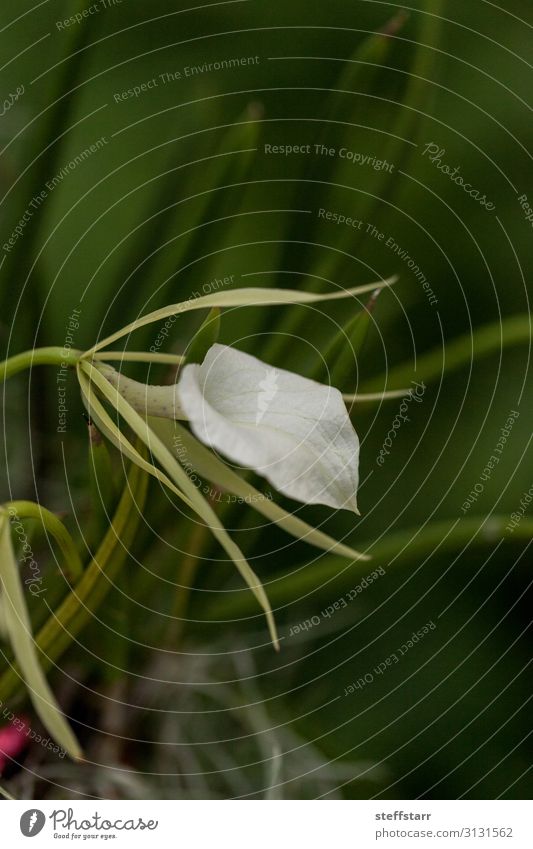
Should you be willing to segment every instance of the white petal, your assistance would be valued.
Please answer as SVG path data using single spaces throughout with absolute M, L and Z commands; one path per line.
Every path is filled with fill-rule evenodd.
M 183 370 L 177 386 L 178 399 L 194 433 L 200 440 L 235 462 L 258 472 L 283 494 L 307 504 L 320 504 L 357 511 L 356 496 L 358 481 L 359 440 L 349 418 L 340 391 L 281 369 L 275 369 L 252 356 L 226 346 L 215 344 L 210 348 L 202 365 L 189 364 Z

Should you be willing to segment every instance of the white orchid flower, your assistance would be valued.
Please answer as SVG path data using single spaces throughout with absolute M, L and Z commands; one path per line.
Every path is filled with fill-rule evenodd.
M 188 364 L 183 369 L 175 386 L 153 386 L 128 379 L 107 365 L 99 368 L 133 408 L 149 416 L 188 420 L 194 435 L 203 443 L 233 461 L 262 475 L 282 494 L 306 504 L 322 504 L 338 509 L 348 509 L 358 513 L 356 497 L 358 483 L 359 441 L 339 390 L 282 369 L 274 369 L 255 357 L 221 344 L 213 344 L 201 365 Z
M 183 364 L 180 356 L 147 352 L 105 351 L 106 346 L 145 326 L 188 311 L 201 309 L 308 304 L 353 297 L 392 285 L 394 279 L 322 294 L 291 290 L 246 288 L 206 295 L 159 309 L 135 321 L 93 346 L 81 356 L 76 366 L 82 397 L 94 423 L 122 454 L 164 485 L 206 524 L 232 560 L 264 610 L 274 646 L 279 647 L 272 610 L 260 580 L 222 524 L 212 506 L 188 475 L 188 466 L 192 464 L 201 476 L 244 500 L 293 537 L 330 552 L 353 560 L 368 559 L 364 554 L 314 528 L 261 493 L 216 456 L 216 452 L 262 475 L 280 492 L 305 504 L 321 504 L 357 512 L 359 441 L 338 390 L 266 364 L 247 354 L 216 343 L 210 348 L 202 364 Z M 178 381 L 174 386 L 154 386 L 133 381 L 104 362 L 110 360 L 176 363 L 182 366 Z M 124 421 L 150 453 L 150 459 L 132 443 L 108 411 L 106 404 Z M 176 436 L 185 450 L 187 464 L 175 449 Z M 190 431 L 178 421 L 187 420 Z

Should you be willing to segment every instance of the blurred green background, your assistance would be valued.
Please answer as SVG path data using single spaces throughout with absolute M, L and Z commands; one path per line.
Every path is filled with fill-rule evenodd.
M 24 93 L 1 116 L 1 336 L 5 358 L 34 346 L 63 345 L 73 309 L 81 311 L 73 345 L 82 348 L 155 307 L 185 299 L 213 280 L 233 276 L 235 286 L 258 285 L 325 290 L 399 275 L 396 286 L 378 297 L 369 332 L 343 391 L 397 389 L 421 379 L 428 385 L 382 467 L 376 461 L 400 402 L 358 405 L 352 417 L 362 441 L 360 517 L 303 507 L 300 514 L 374 555 L 374 564 L 351 564 L 294 542 L 244 507 L 224 506 L 220 512 L 267 587 L 284 640 L 279 658 L 269 649 L 262 616 L 217 547 L 152 485 L 142 523 L 125 568 L 93 619 L 58 661 L 50 676 L 92 764 L 76 767 L 34 750 L 8 780 L 16 793 L 30 797 L 233 797 L 526 798 L 530 792 L 529 581 L 531 514 L 512 533 L 505 528 L 532 484 L 528 298 L 533 232 L 518 198 L 533 204 L 531 156 L 531 9 L 515 0 L 501 8 L 484 0 L 420 0 L 404 5 L 367 0 L 217 3 L 192 9 L 161 0 L 98 5 L 79 23 L 63 23 L 91 4 L 6 2 L 0 14 L 2 90 L 6 98 L 23 85 Z M 88 492 L 87 433 L 74 376 L 69 384 L 68 432 L 57 434 L 56 370 L 36 369 L 5 384 L 3 498 L 31 498 L 63 514 L 81 541 L 93 509 Z M 315 310 L 233 310 L 223 316 L 221 340 L 303 375 L 315 374 L 330 338 L 364 305 L 365 298 Z M 498 463 L 471 507 L 462 509 L 492 455 L 512 410 L 519 412 Z M 379 565 L 386 573 L 331 618 L 320 614 Z M 427 144 L 495 207 L 489 212 L 428 158 Z M 176 324 L 165 350 L 182 352 L 204 316 L 197 314 Z M 372 672 L 430 620 L 437 626 L 381 676 Z M 339 157 L 342 148 L 389 164 L 381 170 Z M 321 208 L 362 221 L 359 230 L 320 217 Z M 188 75 L 185 69 L 238 58 L 247 63 Z M 127 341 L 132 350 L 154 344 L 155 326 Z M 269 153 L 269 145 L 310 145 L 310 153 Z M 30 219 L 9 251 L 4 246 L 29 207 Z M 50 603 L 62 596 L 49 556 Z M 321 623 L 293 637 L 290 628 L 315 616 Z M 348 696 L 344 688 L 367 675 L 374 679 Z M 455 366 L 450 352 L 459 338 L 466 353 Z M 431 303 L 409 258 L 426 278 L 435 298 Z M 167 369 L 151 369 L 150 382 L 171 380 Z M 43 190 L 47 194 L 37 210 L 29 204 Z M 315 143 L 335 152 L 316 156 Z M 100 139 L 97 151 L 75 159 Z

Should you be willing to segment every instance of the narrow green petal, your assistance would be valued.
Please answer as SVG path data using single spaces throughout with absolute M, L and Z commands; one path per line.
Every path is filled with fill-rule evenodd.
M 176 433 L 185 450 L 187 458 L 192 464 L 196 472 L 218 486 L 245 500 L 247 504 L 272 521 L 288 533 L 300 540 L 330 553 L 356 560 L 369 560 L 368 556 L 340 542 L 313 527 L 285 510 L 244 480 L 197 440 L 182 426 L 174 422 L 154 419 L 151 423 L 152 428 L 168 443 L 172 444 L 172 434 Z
M 353 394 L 347 393 L 343 393 L 343 399 L 348 402 L 372 402 L 389 400 L 401 398 L 409 394 L 409 389 L 398 389 L 400 390 L 395 390 L 371 393 L 357 393 Z
M 229 291 L 212 293 L 168 306 L 150 313 L 126 326 L 95 345 L 85 353 L 83 357 L 88 358 L 113 342 L 148 324 L 163 321 L 171 316 L 199 309 L 219 307 L 266 306 L 303 304 L 321 302 L 346 298 L 392 285 L 398 278 L 392 277 L 387 280 L 324 294 L 319 294 L 286 289 L 266 288 L 241 288 Z

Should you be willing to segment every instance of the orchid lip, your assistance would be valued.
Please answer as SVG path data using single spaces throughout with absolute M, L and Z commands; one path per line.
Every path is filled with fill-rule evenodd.
M 179 406 L 183 411 L 195 436 L 202 442 L 232 461 L 255 471 L 264 477 L 282 494 L 307 504 L 322 504 L 335 508 L 357 511 L 356 495 L 358 482 L 359 441 L 339 391 L 280 368 L 272 368 L 258 359 L 228 346 L 216 344 L 210 348 L 202 365 L 189 364 L 183 369 L 176 388 Z

